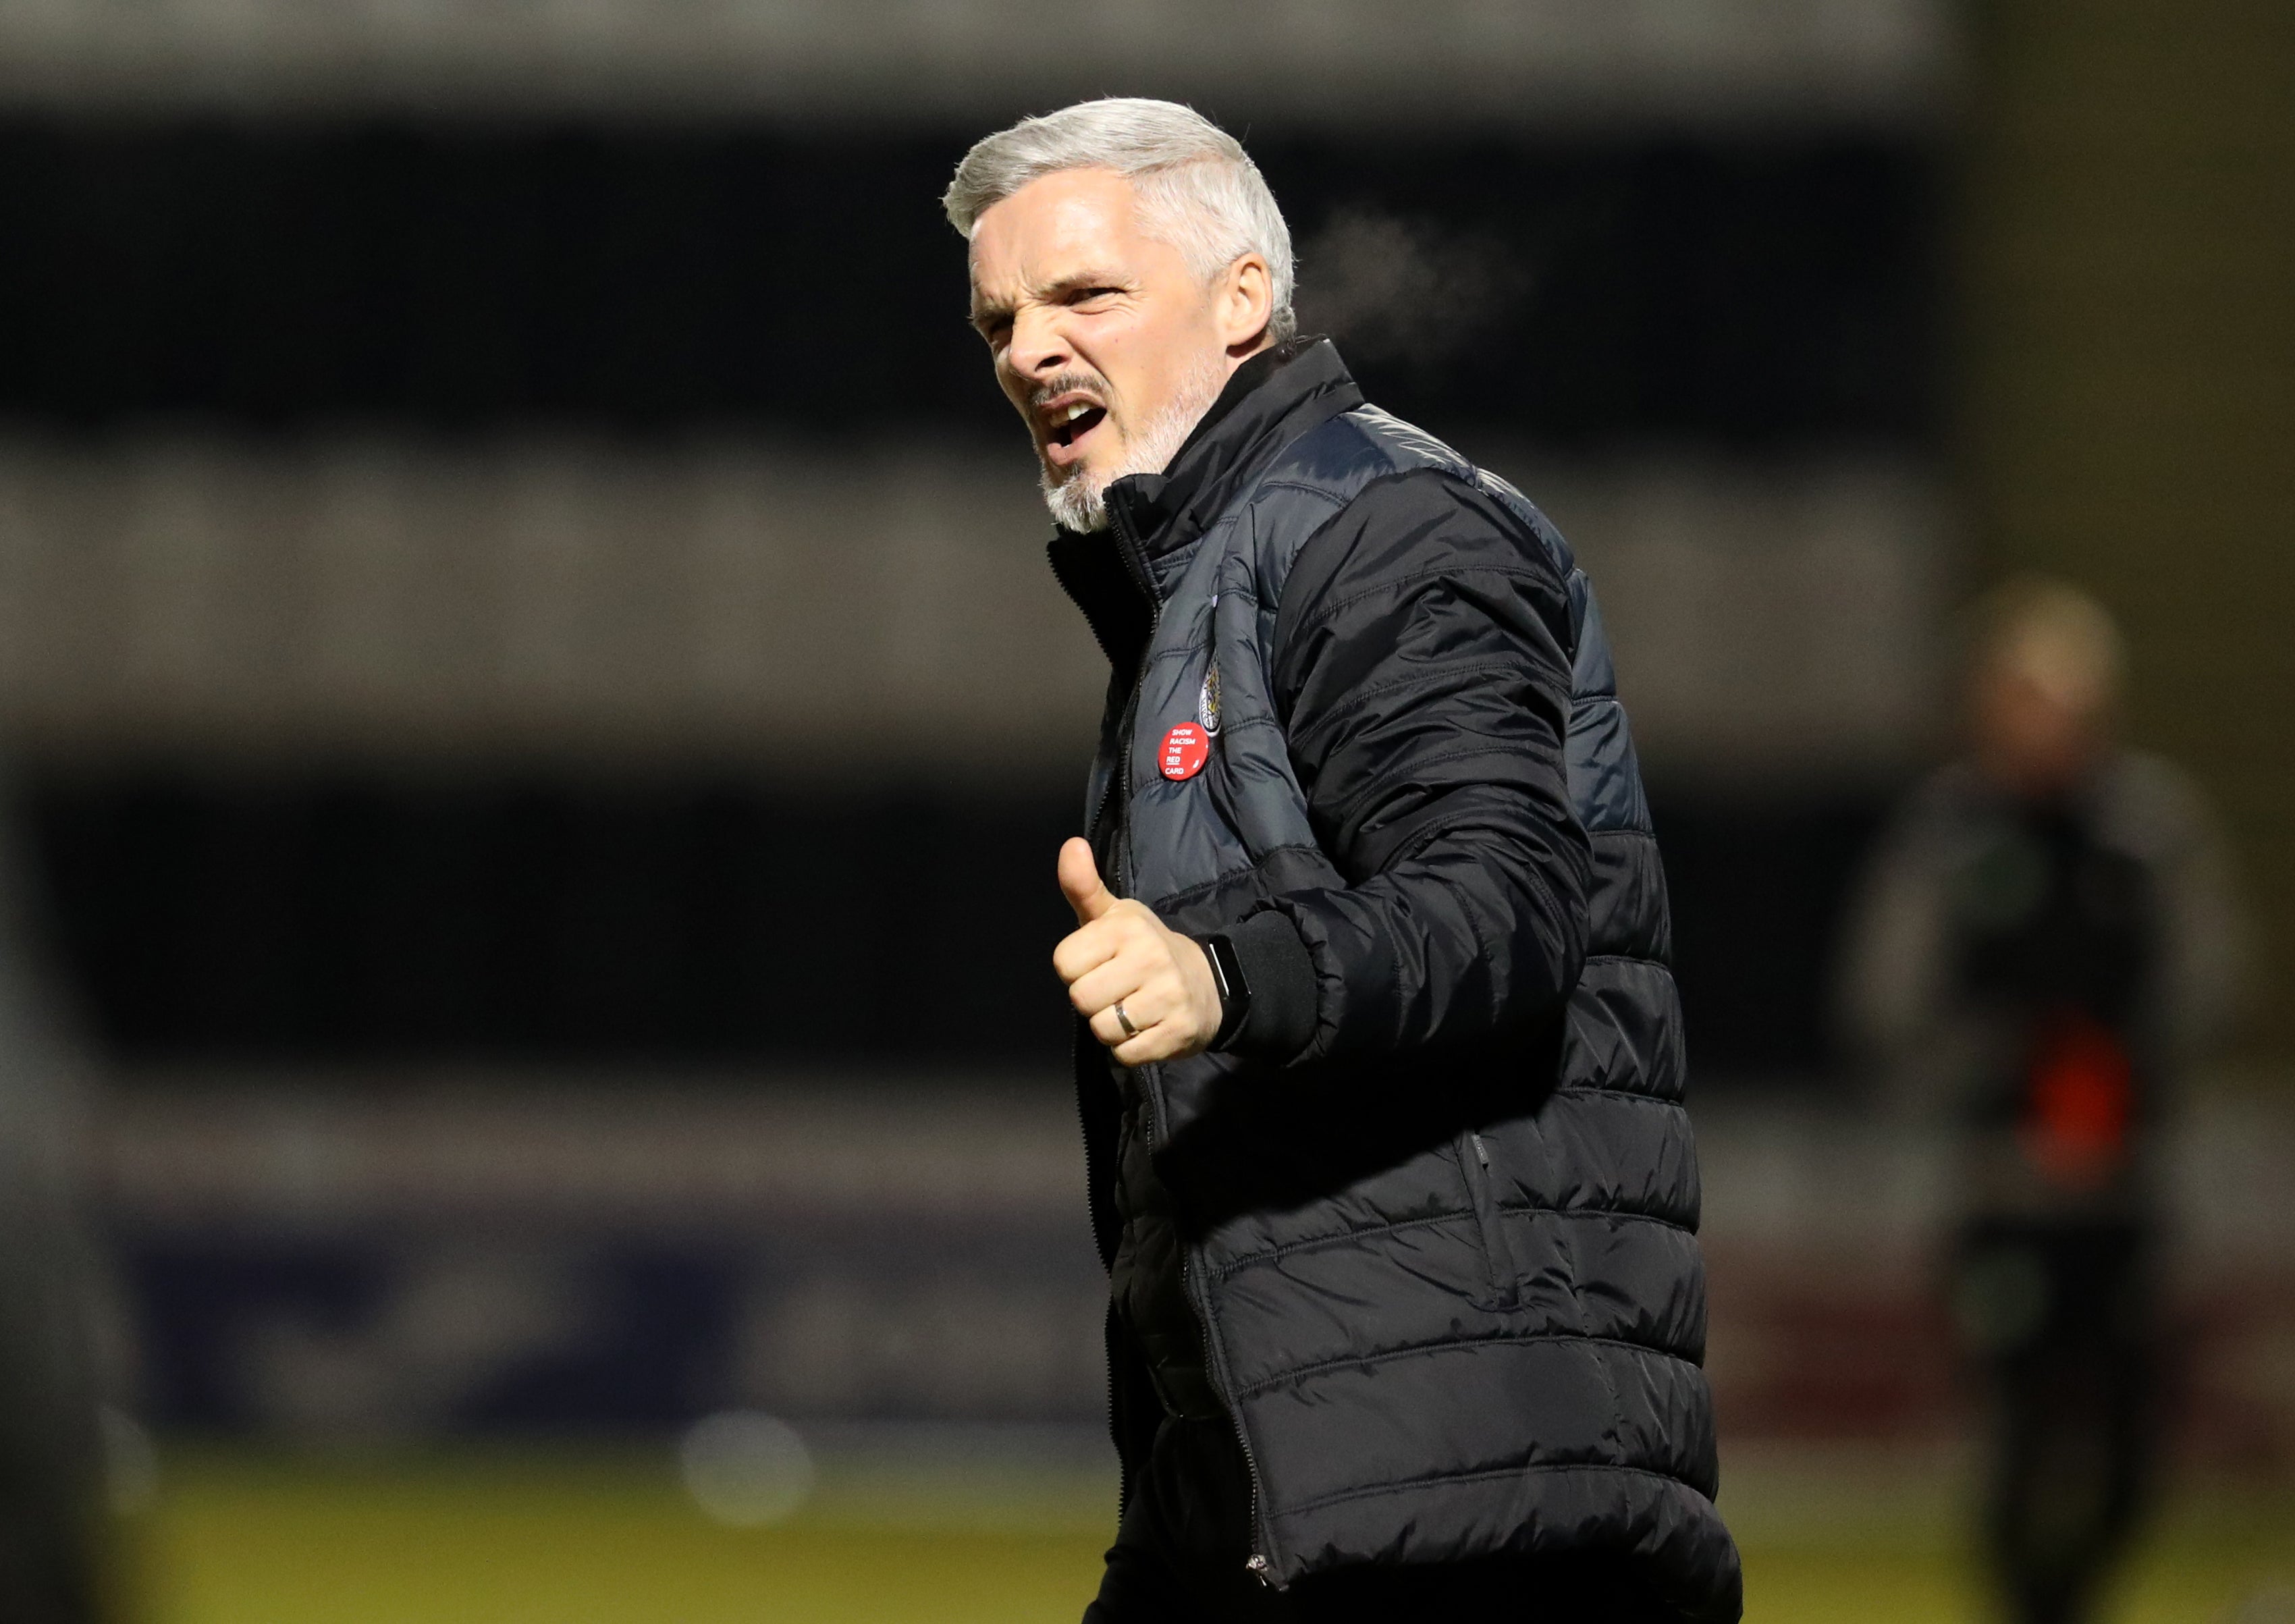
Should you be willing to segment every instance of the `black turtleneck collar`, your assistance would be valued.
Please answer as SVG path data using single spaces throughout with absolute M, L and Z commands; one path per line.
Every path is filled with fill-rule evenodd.
M 1330 341 L 1306 337 L 1258 353 L 1238 367 L 1162 474 L 1128 476 L 1113 482 L 1107 493 L 1111 528 L 1090 535 L 1059 528 L 1048 549 L 1055 575 L 1085 615 L 1098 641 L 1120 673 L 1135 665 L 1151 629 L 1155 589 L 1148 565 L 1196 539 L 1233 496 L 1285 446 L 1327 419 L 1361 404 L 1363 397 Z

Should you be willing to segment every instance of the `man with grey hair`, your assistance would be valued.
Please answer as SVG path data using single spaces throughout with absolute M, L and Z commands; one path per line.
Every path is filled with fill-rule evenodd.
M 1062 847 L 1057 870 L 1078 923 L 1053 956 L 1080 1021 L 1076 1074 L 1095 1232 L 1109 1276 L 1110 1421 L 1124 1478 L 1119 1531 L 1088 1620 L 1489 1618 L 1721 1622 L 1740 1616 L 1738 1559 L 1717 1513 L 1697 1212 L 1662 873 L 1593 597 L 1558 533 L 1512 487 L 1366 403 L 1330 343 L 1294 336 L 1289 233 L 1262 176 L 1236 141 L 1183 106 L 1125 98 L 1080 104 L 986 137 L 961 162 L 944 205 L 970 245 L 971 316 L 1036 447 L 1057 530 L 1050 561 L 1114 665 L 1082 836 Z

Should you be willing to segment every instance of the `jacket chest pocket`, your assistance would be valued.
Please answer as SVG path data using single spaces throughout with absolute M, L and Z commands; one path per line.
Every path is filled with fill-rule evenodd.
M 1482 1306 L 1510 1310 L 1519 1306 L 1519 1278 L 1503 1223 L 1491 1168 L 1489 1142 L 1478 1132 L 1470 1130 L 1458 1136 L 1454 1147 L 1476 1224 L 1480 1250 L 1485 1267 L 1488 1294 Z

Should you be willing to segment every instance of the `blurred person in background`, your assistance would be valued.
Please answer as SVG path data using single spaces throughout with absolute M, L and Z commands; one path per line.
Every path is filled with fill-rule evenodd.
M 1878 848 L 1853 920 L 1842 993 L 1847 1018 L 1905 1109 L 1946 1115 L 1960 1133 L 1964 1209 L 1951 1283 L 1956 1324 L 1987 1377 L 1990 1456 L 1986 1535 L 1997 1581 L 2023 1624 L 2061 1624 L 2089 1616 L 2101 1583 L 2133 1534 L 2153 1470 L 2160 1378 L 2155 1273 L 2161 1132 L 2176 1080 L 2222 1032 L 2234 1000 L 2240 934 L 2221 843 L 2196 788 L 2167 762 L 2119 746 L 2112 734 L 2126 658 L 2115 624 L 2093 598 L 2055 581 L 2020 579 L 1978 606 L 1966 680 L 1968 751 L 1915 792 Z
M 1086 828 L 1057 861 L 1079 926 L 1054 954 L 1082 1024 L 1077 1059 L 1093 1220 L 1110 1279 L 1111 1423 L 1125 1490 L 1092 1621 L 1391 1619 L 1736 1620 L 1738 1556 L 1717 1514 L 1695 1190 L 1662 871 L 1591 593 L 1558 533 L 1513 488 L 1366 403 L 1331 344 L 1294 334 L 1290 238 L 1274 199 L 1239 144 L 1184 106 L 1114 99 L 1078 105 L 984 138 L 961 162 L 944 206 L 970 246 L 973 319 L 1034 443 L 1057 530 L 1050 559 L 1114 665 Z

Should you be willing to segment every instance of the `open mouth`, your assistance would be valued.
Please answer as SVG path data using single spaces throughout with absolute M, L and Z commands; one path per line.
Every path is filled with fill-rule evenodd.
M 1107 415 L 1106 408 L 1093 402 L 1079 400 L 1065 404 L 1048 414 L 1049 420 L 1047 434 L 1048 444 L 1063 448 L 1071 448 L 1102 423 Z

